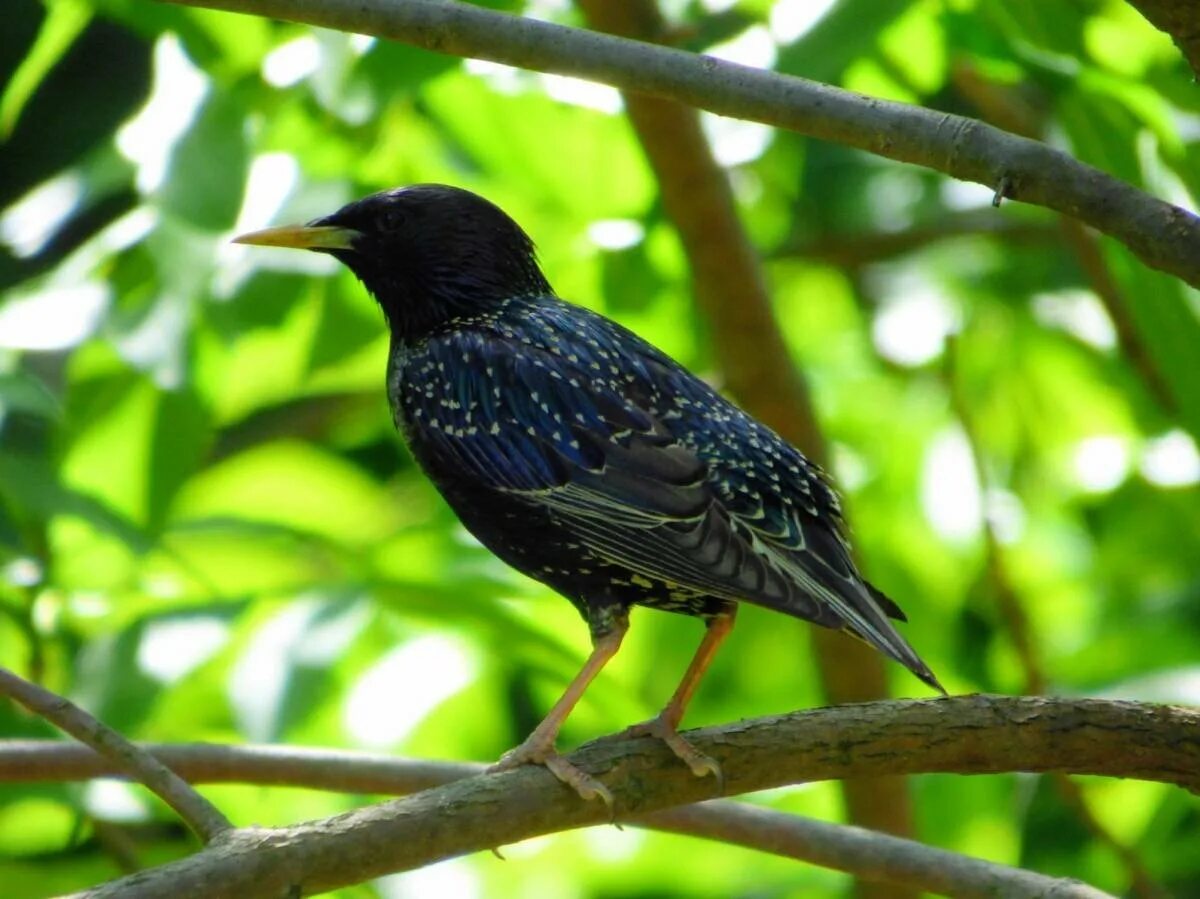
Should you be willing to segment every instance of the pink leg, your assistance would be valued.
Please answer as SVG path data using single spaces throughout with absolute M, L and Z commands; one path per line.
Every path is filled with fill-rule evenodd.
M 488 770 L 495 771 L 509 770 L 525 764 L 543 764 L 561 781 L 574 789 L 585 800 L 600 798 L 611 808 L 613 804 L 612 794 L 601 782 L 577 768 L 557 753 L 555 743 L 559 730 L 588 687 L 604 666 L 617 652 L 628 627 L 627 617 L 618 618 L 615 629 L 594 640 L 592 652 L 579 673 L 572 681 L 548 714 L 523 743 L 506 753 Z
M 705 635 L 674 694 L 658 716 L 640 724 L 634 725 L 624 733 L 628 736 L 654 736 L 662 739 L 677 756 L 688 765 L 696 776 L 713 775 L 717 779 L 719 787 L 723 786 L 723 774 L 717 762 L 694 748 L 676 731 L 701 679 L 721 644 L 733 628 L 737 606 L 730 605 L 729 611 L 717 615 L 709 620 Z

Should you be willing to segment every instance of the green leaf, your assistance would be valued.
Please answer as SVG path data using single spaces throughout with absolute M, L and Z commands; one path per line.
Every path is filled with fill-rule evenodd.
M 1200 366 L 1197 362 L 1197 349 L 1200 345 L 1200 303 L 1195 292 L 1178 280 L 1157 271 L 1147 269 L 1125 247 L 1106 240 L 1106 256 L 1121 286 L 1125 310 L 1150 354 L 1153 364 L 1163 375 L 1179 408 L 1182 424 L 1200 441 Z
M 46 5 L 46 14 L 36 39 L 0 96 L 0 135 L 7 136 L 12 133 L 26 104 L 49 73 L 67 52 L 92 19 L 93 11 L 87 0 L 50 0 Z
M 775 67 L 778 71 L 827 83 L 838 83 L 852 62 L 874 51 L 881 31 L 905 12 L 909 4 L 880 2 L 876 0 L 841 0 L 813 27 L 793 43 L 780 49 Z
M 244 129 L 245 105 L 233 91 L 212 90 L 188 132 L 175 148 L 161 194 L 161 201 L 165 209 L 196 226 L 214 231 L 224 231 L 233 228 L 240 207 L 249 161 Z
M 321 448 L 297 442 L 276 442 L 247 450 L 197 475 L 181 492 L 172 517 L 176 522 L 219 517 L 281 525 L 349 544 L 365 544 L 379 539 L 391 532 L 403 518 L 378 485 L 355 466 Z
M 128 518 L 97 497 L 65 485 L 59 481 L 57 473 L 45 458 L 24 456 L 0 452 L 0 482 L 4 485 L 2 494 L 26 516 L 32 516 L 42 521 L 61 516 L 80 518 L 97 530 L 118 540 L 135 553 L 146 553 L 152 545 L 150 538 Z
M 61 405 L 56 397 L 42 380 L 27 372 L 17 371 L 9 374 L 0 374 L 0 425 L 6 415 L 15 412 L 21 412 L 48 419 L 58 419 L 62 413 Z

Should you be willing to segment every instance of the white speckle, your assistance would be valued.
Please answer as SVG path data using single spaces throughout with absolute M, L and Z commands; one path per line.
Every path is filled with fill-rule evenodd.
M 110 295 L 107 286 L 97 283 L 84 281 L 76 285 L 47 288 L 23 297 L 11 297 L 0 310 L 0 348 L 49 351 L 66 349 L 80 343 L 94 331 L 109 303 Z
M 18 258 L 26 258 L 39 252 L 58 230 L 75 209 L 83 195 L 85 183 L 78 173 L 68 172 L 45 182 L 32 190 L 6 210 L 0 218 L 0 237 Z
M 779 44 L 786 45 L 798 40 L 820 21 L 837 0 L 775 0 L 770 9 L 769 20 L 772 35 Z
M 206 660 L 222 646 L 228 638 L 229 626 L 224 620 L 210 616 L 191 616 L 182 618 L 151 620 L 138 647 L 137 659 L 139 668 L 159 682 L 169 684 L 175 683 Z

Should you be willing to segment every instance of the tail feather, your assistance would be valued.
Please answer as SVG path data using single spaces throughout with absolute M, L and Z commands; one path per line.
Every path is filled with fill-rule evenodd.
M 870 583 L 864 582 L 864 585 L 874 601 L 878 604 L 888 617 L 904 622 L 908 621 L 907 615 L 903 611 L 894 601 L 879 590 Z
M 890 612 L 889 606 L 899 611 L 893 602 L 887 600 L 887 605 L 880 603 L 877 608 L 877 616 L 869 616 L 875 619 L 868 630 L 855 623 L 844 624 L 843 630 L 868 644 L 904 666 L 922 681 L 945 696 L 947 692 L 929 667 L 883 614 L 878 613 Z M 864 584 L 871 599 L 876 602 L 881 593 L 868 585 Z

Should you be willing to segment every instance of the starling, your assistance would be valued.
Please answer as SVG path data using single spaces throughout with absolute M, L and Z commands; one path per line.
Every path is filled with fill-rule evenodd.
M 501 209 L 469 191 L 443 185 L 423 184 L 376 193 L 306 225 L 275 228 L 238 237 L 240 243 L 310 249 L 331 254 L 350 268 L 382 307 L 391 335 L 386 387 L 395 421 L 415 458 L 470 532 L 502 560 L 568 598 L 588 623 L 594 650 L 565 693 L 526 741 L 501 757 L 498 769 L 541 763 L 585 798 L 613 799 L 606 787 L 556 754 L 556 733 L 589 684 L 618 649 L 633 605 L 697 616 L 706 623 L 706 634 L 674 694 L 658 716 L 626 732 L 660 737 L 695 774 L 721 776 L 718 765 L 686 742 L 676 729 L 705 670 L 733 624 L 738 601 L 748 602 L 852 634 L 899 662 L 934 689 L 942 689 L 931 671 L 889 621 L 904 613 L 857 572 L 845 538 L 839 500 L 821 471 L 773 431 L 733 405 L 663 352 L 611 320 L 558 298 L 539 267 L 531 238 Z

